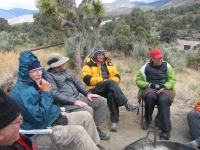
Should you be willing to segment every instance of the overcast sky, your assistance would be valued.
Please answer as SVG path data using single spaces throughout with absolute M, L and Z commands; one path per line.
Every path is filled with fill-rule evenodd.
M 35 6 L 35 1 L 33 0 L 0 0 L 0 8 L 3 9 L 19 8 L 30 9 L 38 9 Z M 157 1 L 155 0 L 129 0 L 132 1 L 137 1 L 150 2 Z M 117 0 L 102 0 L 104 4 L 105 3 L 111 3 Z M 79 3 L 82 1 L 80 0 L 76 0 L 77 3 Z

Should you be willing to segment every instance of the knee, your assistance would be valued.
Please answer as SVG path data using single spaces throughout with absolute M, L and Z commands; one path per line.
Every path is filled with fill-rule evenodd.
M 92 118 L 93 114 L 93 110 L 90 106 L 91 109 L 87 109 L 87 111 L 82 111 L 81 115 L 85 117 L 83 118 Z
M 118 86 L 114 80 L 107 80 L 106 82 L 110 85 L 114 86 L 112 87 Z
M 93 116 L 93 108 L 92 107 L 88 107 L 87 110 L 87 112 L 91 113 L 89 114 Z
M 146 94 L 144 98 L 144 100 L 157 100 L 157 93 L 154 92 L 150 92 Z
M 193 111 L 190 111 L 187 115 L 187 119 L 190 120 L 190 119 L 195 117 L 197 112 Z

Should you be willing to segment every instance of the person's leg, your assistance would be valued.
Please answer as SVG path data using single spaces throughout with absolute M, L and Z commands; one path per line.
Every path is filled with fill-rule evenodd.
M 106 99 L 102 97 L 96 98 L 92 98 L 92 101 L 90 101 L 87 97 L 83 96 L 85 97 L 81 97 L 81 101 L 82 101 L 86 103 L 92 108 L 93 108 L 93 118 L 95 123 L 97 127 L 97 130 L 99 134 L 101 140 L 109 140 L 110 138 L 110 136 L 109 135 L 102 132 L 99 128 L 99 126 L 101 126 L 105 124 L 106 120 L 106 115 L 107 103 Z
M 198 112 L 193 110 L 191 111 L 187 114 L 187 118 L 190 129 L 190 131 L 189 131 L 192 136 L 194 140 L 188 143 L 188 145 L 198 148 L 200 147 L 200 125 L 199 127 L 200 121 L 200 112 Z
M 90 90 L 93 92 L 91 93 L 95 93 L 101 95 L 105 97 L 107 97 L 107 93 L 110 92 L 114 93 L 113 94 L 113 98 L 118 106 L 118 107 L 121 106 L 125 105 L 127 102 L 128 101 L 121 89 L 113 80 L 109 80 L 102 82 L 96 85 L 95 89 Z M 106 90 L 106 94 L 105 96 L 105 92 Z
M 72 112 L 70 113 L 62 112 L 63 116 L 64 114 L 68 119 L 68 125 L 78 125 L 83 126 L 90 136 L 91 138 L 94 142 L 94 143 L 98 144 L 100 140 L 95 124 L 91 115 L 86 111 L 82 111 L 80 112 Z
M 67 105 L 65 106 L 61 106 L 64 107 L 66 112 L 75 112 L 84 111 L 88 111 L 93 117 L 93 108 L 89 107 L 91 106 L 78 107 L 80 106 L 71 105 Z
M 92 101 L 90 101 L 87 97 L 83 96 L 82 96 L 80 100 L 88 104 L 88 106 L 90 106 L 93 110 L 93 118 L 96 125 L 97 126 L 101 126 L 105 124 L 106 120 L 106 113 L 107 105 L 107 101 L 106 99 L 102 97 L 96 98 L 92 98 Z
M 145 130 L 149 128 L 149 124 L 150 124 L 152 120 L 152 115 L 154 110 L 155 104 L 156 106 L 157 97 L 157 93 L 153 92 L 148 92 L 150 93 L 147 93 L 143 99 L 145 103 L 145 116 L 144 114 L 145 120 L 141 127 L 142 127 L 143 130 Z
M 133 104 L 132 105 L 130 101 L 128 101 L 128 100 L 125 96 L 120 87 L 112 80 L 109 80 L 102 82 L 96 85 L 95 89 L 92 89 L 91 92 L 94 93 L 98 94 L 107 98 L 107 93 L 111 92 L 112 94 L 113 92 L 113 99 L 117 105 L 119 107 L 125 105 L 127 110 L 130 111 L 135 110 L 140 107 L 138 106 L 140 105 Z M 109 101 L 109 99 L 106 100 Z
M 52 127 L 53 135 L 53 137 L 55 141 L 59 148 L 60 147 L 66 147 L 70 144 L 73 144 L 76 150 L 88 149 L 94 150 L 98 150 L 98 149 L 95 143 L 94 143 L 89 135 L 83 127 L 79 125 L 67 125 L 65 126 L 56 126 Z
M 161 135 L 160 133 L 160 138 L 163 140 L 169 140 L 170 136 L 171 124 L 170 114 L 170 110 L 171 102 L 169 98 L 166 94 L 162 92 L 162 93 L 159 94 L 158 97 L 157 103 L 158 111 L 157 115 L 155 119 L 155 124 L 161 131 L 162 129 Z
M 107 102 L 110 112 L 110 121 L 113 123 L 118 123 L 119 121 L 119 108 L 115 101 L 114 101 L 112 92 L 108 92 L 107 97 L 109 100 Z
M 97 84 L 97 86 L 93 89 L 90 91 L 93 93 L 98 94 L 106 98 L 107 98 L 107 102 L 110 112 L 110 121 L 113 123 L 118 123 L 119 121 L 119 109 L 118 102 L 117 104 L 115 98 L 114 100 L 113 92 L 109 90 L 108 90 L 107 86 L 109 85 L 107 83 L 109 82 L 104 82 Z
M 195 139 L 199 137 L 200 137 L 200 112 L 194 111 L 195 110 L 191 111 L 187 114 L 187 118 L 190 129 L 190 133 L 194 139 Z

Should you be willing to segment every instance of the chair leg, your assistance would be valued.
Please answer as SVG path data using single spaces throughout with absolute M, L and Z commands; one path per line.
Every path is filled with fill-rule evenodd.
M 143 124 L 144 114 L 144 104 L 143 99 L 141 99 L 142 103 L 142 107 L 141 105 L 142 109 L 141 122 L 141 124 Z
M 51 140 L 52 144 L 53 144 L 55 149 L 58 150 L 58 148 L 53 138 L 53 135 L 51 134 L 49 134 L 49 136 Z
M 36 146 L 36 150 L 43 149 L 53 149 L 58 150 L 58 148 L 53 138 L 53 135 L 52 134 L 48 134 L 52 144 L 51 146 L 43 145 L 38 145 L 35 141 L 35 137 L 39 134 L 35 134 L 32 138 L 32 140 L 35 146 Z
M 139 103 L 139 106 L 141 104 L 141 100 L 137 102 Z M 139 109 L 138 107 L 137 114 L 138 116 L 139 113 Z

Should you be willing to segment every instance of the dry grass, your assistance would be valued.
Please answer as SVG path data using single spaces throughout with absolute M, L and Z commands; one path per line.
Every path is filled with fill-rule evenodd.
M 3 52 L 1 50 L 0 55 L 0 85 L 6 81 L 8 79 L 13 76 L 14 71 L 17 71 L 18 69 L 18 59 L 20 55 L 21 50 L 17 50 L 19 51 Z M 62 54 L 65 55 L 65 51 L 63 50 L 57 50 L 53 48 L 46 50 L 42 50 L 33 52 L 38 58 L 40 60 L 42 67 L 46 68 L 45 67 L 47 66 L 46 62 L 48 55 L 54 52 L 57 52 Z

